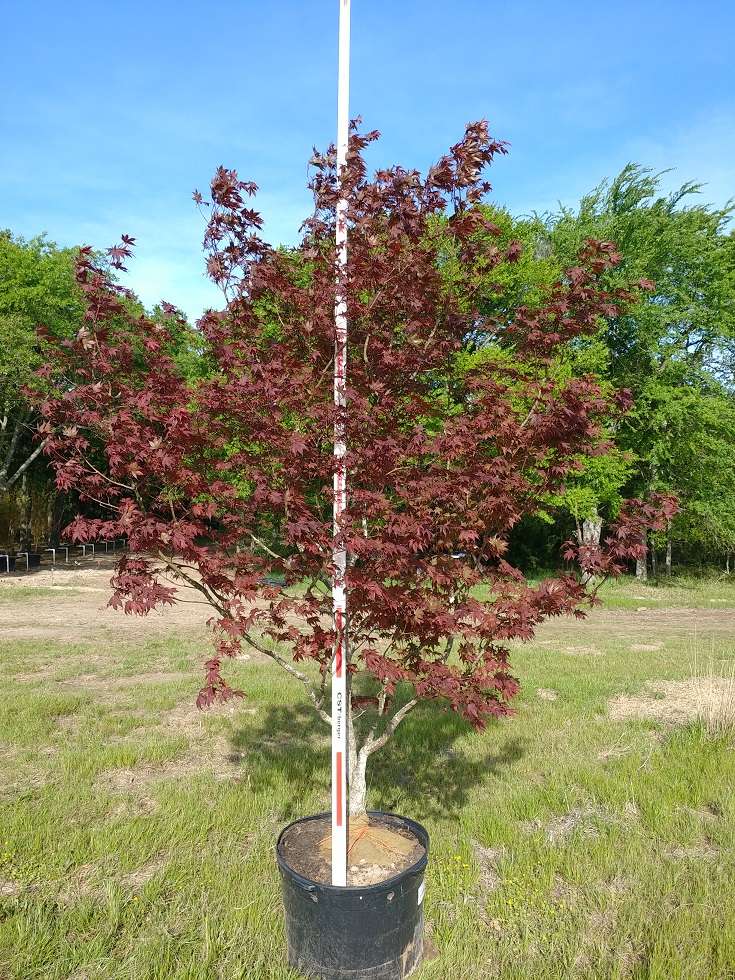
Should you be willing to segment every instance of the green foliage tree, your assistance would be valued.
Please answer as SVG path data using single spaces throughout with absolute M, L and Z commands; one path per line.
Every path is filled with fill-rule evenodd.
M 514 255 L 514 262 L 501 267 L 488 278 L 481 308 L 484 314 L 476 333 L 469 337 L 463 359 L 468 368 L 488 359 L 499 360 L 512 367 L 513 349 L 499 345 L 494 325 L 509 316 L 528 316 L 548 302 L 549 291 L 564 273 L 564 264 L 550 239 L 548 227 L 538 215 L 514 219 L 506 209 L 486 204 L 483 215 L 495 228 L 498 245 Z M 581 546 L 599 545 L 603 515 L 610 520 L 617 516 L 622 500 L 621 491 L 630 470 L 630 461 L 608 437 L 600 454 L 577 460 L 577 466 L 569 472 L 562 491 L 549 498 L 546 509 L 524 519 L 525 528 L 519 528 L 513 538 L 521 547 L 523 567 L 546 567 L 545 562 L 556 560 L 559 542 L 573 535 Z M 597 332 L 575 337 L 557 350 L 553 365 L 549 365 L 549 375 L 561 379 L 609 376 L 610 350 Z M 612 437 L 616 423 L 609 418 L 607 436 Z M 454 265 L 447 261 L 446 274 L 452 278 Z M 544 540 L 550 535 L 556 539 L 554 547 Z M 615 386 L 609 385 L 608 394 L 612 394 Z M 525 531 L 533 527 L 530 537 Z
M 74 337 L 83 325 L 85 306 L 83 294 L 75 282 L 74 264 L 78 249 L 60 248 L 44 235 L 26 240 L 6 229 L 0 233 L 0 502 L 9 495 L 17 497 L 21 543 L 27 545 L 30 501 L 28 482 L 32 474 L 52 510 L 56 495 L 41 456 L 44 443 L 35 438 L 37 416 L 23 389 L 44 360 L 45 341 L 36 330 L 41 323 L 46 337 L 55 340 Z M 201 358 L 201 344 L 186 320 L 167 303 L 155 308 L 150 318 L 155 322 L 166 322 L 173 338 L 172 353 L 184 373 L 195 377 L 207 369 Z M 139 317 L 145 314 L 143 306 L 132 292 L 126 291 L 121 299 L 128 317 Z M 109 262 L 102 262 L 102 267 L 109 271 Z
M 654 288 L 641 302 L 602 322 L 598 336 L 573 344 L 569 352 L 571 369 L 576 372 L 592 369 L 616 387 L 630 390 L 636 407 L 616 426 L 615 440 L 631 465 L 612 455 L 568 483 L 566 507 L 593 535 L 600 533 L 601 513 L 613 513 L 619 496 L 653 489 L 677 492 L 684 506 L 669 531 L 667 544 L 669 568 L 672 537 L 690 549 L 718 542 L 727 552 L 733 507 L 728 498 L 735 462 L 735 429 L 727 420 L 732 419 L 735 352 L 735 237 L 726 231 L 734 206 L 717 209 L 695 201 L 701 187 L 691 181 L 669 195 L 660 193 L 661 175 L 631 163 L 613 181 L 605 181 L 581 200 L 578 209 L 562 208 L 533 224 L 534 246 L 552 272 L 564 267 L 584 241 L 591 238 L 615 242 L 623 260 L 604 275 L 607 289 L 637 278 L 651 280 Z M 717 498 L 717 532 L 713 531 L 713 493 Z
M 36 334 L 36 326 L 41 323 L 56 337 L 72 336 L 81 325 L 84 316 L 81 298 L 74 286 L 73 267 L 76 249 L 61 249 L 41 235 L 27 241 L 6 230 L 0 233 L 0 501 L 9 491 L 23 485 L 30 468 L 42 451 L 42 443 L 32 441 L 35 430 L 34 414 L 23 390 L 30 376 L 43 361 L 42 346 Z

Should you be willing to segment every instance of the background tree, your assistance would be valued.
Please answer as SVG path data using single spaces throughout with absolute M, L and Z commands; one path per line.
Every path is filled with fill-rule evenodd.
M 247 642 L 301 681 L 316 712 L 327 725 L 330 665 L 340 638 L 353 675 L 349 810 L 355 815 L 365 810 L 366 762 L 421 699 L 439 699 L 480 730 L 490 718 L 508 714 L 519 683 L 509 674 L 509 639 L 528 639 L 546 617 L 580 612 L 594 597 L 574 575 L 560 573 L 533 587 L 507 560 L 508 537 L 523 516 L 546 510 L 580 460 L 607 452 L 604 424 L 623 415 L 629 401 L 592 377 L 554 370 L 563 347 L 597 330 L 600 317 L 614 318 L 635 297 L 630 288 L 603 290 L 598 280 L 619 261 L 613 246 L 590 242 L 534 311 L 520 305 L 499 316 L 482 312 L 488 277 L 518 256 L 518 248 L 498 246 L 499 231 L 478 206 L 489 189 L 481 172 L 503 148 L 479 122 L 425 176 L 396 167 L 367 178 L 361 152 L 378 134 L 352 134 L 346 170 L 337 175 L 334 148 L 312 157 L 315 206 L 299 250 L 272 249 L 258 235 L 261 219 L 248 202 L 257 189 L 221 167 L 212 182 L 209 218 L 205 240 L 208 272 L 228 298 L 224 310 L 208 312 L 198 323 L 207 374 L 193 378 L 175 361 L 177 314 L 168 308 L 174 330 L 146 316 L 130 316 L 124 290 L 98 270 L 88 249 L 80 257 L 76 276 L 86 299 L 85 328 L 56 352 L 41 374 L 43 385 L 60 379 L 55 395 L 40 396 L 41 431 L 61 489 L 73 488 L 110 516 L 76 518 L 70 533 L 84 540 L 127 535 L 132 553 L 118 564 L 111 604 L 139 614 L 176 599 L 176 583 L 186 582 L 212 604 L 215 648 L 198 701 L 202 706 L 234 694 L 221 674 L 222 661 Z M 604 548 L 568 545 L 587 574 L 615 572 L 641 551 L 642 535 L 671 509 L 638 502 L 624 506 Z M 350 244 L 345 288 L 350 322 L 347 411 L 334 409 L 333 390 L 336 201 L 347 197 Z M 345 425 L 349 499 L 337 536 L 347 553 L 348 621 L 340 631 L 332 621 L 334 424 Z M 467 360 L 467 349 L 479 332 L 492 335 L 501 354 Z M 130 254 L 129 239 L 109 253 L 117 267 Z
M 78 501 L 58 496 L 42 455 L 43 444 L 34 439 L 37 421 L 34 408 L 25 392 L 25 385 L 44 361 L 45 337 L 55 341 L 74 336 L 83 325 L 85 306 L 82 292 L 75 281 L 74 264 L 78 250 L 74 248 L 61 249 L 42 235 L 27 241 L 6 230 L 0 234 L 0 507 L 4 501 L 10 546 L 16 538 L 23 550 L 31 544 L 31 503 L 43 504 L 45 531 L 51 536 L 60 529 L 63 511 Z M 200 360 L 196 336 L 182 317 L 176 328 L 175 357 L 184 370 L 193 374 L 206 369 Z M 137 298 L 131 293 L 125 297 L 125 319 L 143 315 L 145 311 Z M 151 313 L 152 320 L 160 320 L 168 315 L 161 306 Z M 44 328 L 43 335 L 38 335 L 37 328 L 42 323 Z M 106 264 L 107 275 L 113 270 Z
M 622 492 L 643 493 L 648 486 L 679 493 L 683 508 L 669 530 L 667 567 L 670 571 L 672 535 L 688 546 L 713 539 L 705 518 L 713 489 L 722 501 L 718 509 L 722 517 L 730 505 L 727 489 L 731 484 L 735 445 L 732 427 L 722 422 L 732 417 L 735 341 L 735 237 L 726 231 L 734 206 L 716 209 L 694 201 L 702 187 L 690 182 L 667 196 L 659 191 L 662 175 L 630 163 L 612 182 L 605 181 L 581 201 L 578 210 L 565 209 L 544 218 L 549 249 L 562 266 L 586 237 L 614 240 L 624 259 L 602 279 L 608 288 L 638 277 L 653 280 L 654 288 L 639 304 L 622 309 L 618 316 L 607 319 L 599 338 L 607 357 L 598 363 L 598 372 L 618 387 L 630 390 L 636 407 L 621 421 L 614 438 L 635 464 L 621 483 Z M 700 464 L 704 454 L 711 467 L 707 473 Z M 719 448 L 711 452 L 713 437 Z M 731 521 L 717 521 L 722 529 Z
M 631 391 L 635 408 L 617 423 L 610 419 L 609 430 L 620 450 L 585 464 L 582 471 L 568 480 L 558 504 L 556 521 L 545 525 L 527 518 L 513 536 L 513 548 L 523 547 L 525 564 L 548 561 L 548 544 L 552 537 L 570 533 L 569 518 L 579 540 L 594 540 L 602 531 L 603 521 L 614 519 L 622 496 L 652 487 L 674 491 L 681 497 L 682 508 L 664 541 L 670 571 L 672 543 L 679 543 L 681 556 L 698 564 L 719 540 L 726 555 L 726 540 L 734 448 L 731 432 L 735 341 L 735 236 L 727 231 L 732 208 L 714 209 L 695 201 L 700 188 L 691 182 L 668 196 L 660 193 L 661 176 L 631 163 L 615 180 L 603 182 L 576 207 L 515 220 L 496 208 L 485 209 L 491 221 L 499 217 L 504 241 L 519 240 L 523 249 L 520 261 L 490 282 L 485 305 L 488 312 L 505 310 L 515 303 L 543 304 L 543 288 L 551 285 L 587 238 L 615 241 L 623 260 L 604 274 L 601 281 L 608 289 L 641 278 L 653 281 L 653 288 L 638 305 L 623 307 L 616 317 L 601 319 L 598 334 L 577 338 L 563 350 L 564 364 L 558 368 L 580 375 L 591 371 L 614 387 Z M 715 497 L 718 533 L 712 529 Z M 495 344 L 491 335 L 480 338 L 480 343 Z
M 582 546 L 600 544 L 604 516 L 609 522 L 616 518 L 623 498 L 621 492 L 631 472 L 631 460 L 611 443 L 605 453 L 577 461 L 577 467 L 568 474 L 561 493 L 550 499 L 548 509 L 526 517 L 512 535 L 511 550 L 526 569 L 552 568 L 557 559 L 560 542 L 573 535 Z M 484 205 L 483 215 L 498 226 L 497 240 L 516 260 L 491 271 L 480 306 L 483 318 L 467 346 L 467 364 L 489 357 L 508 361 L 513 354 L 488 326 L 498 318 L 514 317 L 519 310 L 539 311 L 547 304 L 550 291 L 564 273 L 563 264 L 550 239 L 547 227 L 537 215 L 514 220 L 505 209 Z M 610 351 L 598 333 L 583 334 L 558 347 L 552 371 L 559 377 L 596 375 L 600 379 L 609 376 Z M 611 417 L 607 423 L 610 435 L 616 421 Z M 615 386 L 610 385 L 607 395 L 612 398 Z M 581 248 L 585 241 L 580 239 L 577 245 Z M 605 323 L 601 317 L 599 327 Z
M 32 374 L 43 362 L 42 350 L 36 332 L 37 325 L 43 323 L 51 335 L 57 337 L 71 336 L 82 324 L 83 306 L 74 286 L 73 266 L 76 249 L 60 249 L 43 236 L 26 241 L 7 230 L 0 233 L 0 505 L 10 490 L 16 492 L 20 543 L 27 546 L 29 531 L 29 481 L 33 474 L 33 464 L 41 454 L 42 444 L 32 442 L 36 426 L 33 409 L 22 390 Z M 45 467 L 34 476 L 43 483 Z

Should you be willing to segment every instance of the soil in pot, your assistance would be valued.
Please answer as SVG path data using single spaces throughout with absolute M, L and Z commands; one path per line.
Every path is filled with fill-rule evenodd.
M 372 813 L 367 820 L 351 820 L 349 825 L 347 887 L 364 887 L 380 883 L 402 873 L 415 865 L 425 855 L 425 848 L 407 826 L 388 815 Z M 332 884 L 331 856 L 331 819 L 326 816 L 293 825 L 284 832 L 279 843 L 279 852 L 290 868 L 302 877 L 321 884 Z

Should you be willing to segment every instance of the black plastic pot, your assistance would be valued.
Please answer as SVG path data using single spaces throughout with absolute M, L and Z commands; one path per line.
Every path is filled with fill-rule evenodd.
M 330 814 L 319 814 L 291 824 L 280 833 L 276 852 L 282 883 L 289 965 L 309 976 L 321 980 L 403 980 L 419 965 L 423 948 L 423 916 L 424 874 L 428 858 L 429 836 L 425 828 L 410 819 L 371 810 L 369 815 L 387 818 L 397 828 L 408 829 L 425 849 L 424 855 L 412 866 L 403 872 L 376 885 L 354 887 L 322 884 L 303 877 L 289 867 L 280 852 L 280 845 L 284 836 L 295 824 L 327 818 Z

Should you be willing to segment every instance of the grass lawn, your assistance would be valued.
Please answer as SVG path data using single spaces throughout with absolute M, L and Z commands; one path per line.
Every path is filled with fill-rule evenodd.
M 407 718 L 391 744 L 372 760 L 370 805 L 419 819 L 432 836 L 425 902 L 428 956 L 414 976 L 419 980 L 462 978 L 648 978 L 700 980 L 735 979 L 735 737 L 711 734 L 693 715 L 692 671 L 727 673 L 734 659 L 735 587 L 727 583 L 681 583 L 669 588 L 628 584 L 608 586 L 608 606 L 580 624 L 569 620 L 546 625 L 533 643 L 518 647 L 513 662 L 523 685 L 516 716 L 477 735 L 438 705 L 426 705 Z M 3 697 L 0 703 L 0 976 L 5 980 L 175 980 L 297 980 L 286 964 L 279 880 L 274 854 L 276 835 L 285 822 L 329 808 L 329 735 L 304 703 L 300 687 L 269 662 L 237 660 L 227 676 L 249 693 L 246 701 L 201 714 L 193 705 L 207 648 L 188 630 L 136 640 L 106 630 L 101 644 L 88 636 L 58 640 L 10 636 L 0 628 Z M 38 589 L 4 589 L 0 594 L 0 625 L 6 605 L 40 599 Z M 49 591 L 48 603 L 66 603 L 73 623 L 75 595 Z

